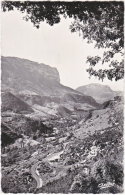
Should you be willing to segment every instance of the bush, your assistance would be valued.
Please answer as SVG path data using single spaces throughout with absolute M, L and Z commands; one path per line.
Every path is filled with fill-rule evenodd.
M 115 162 L 113 162 L 109 159 L 102 159 L 104 158 L 100 159 L 96 162 L 94 164 L 92 168 L 92 174 L 94 178 L 95 178 L 98 183 L 109 182 L 113 183 L 114 181 L 116 185 L 122 186 L 123 184 L 123 169 L 122 165 L 118 164 L 120 163 L 115 164 Z

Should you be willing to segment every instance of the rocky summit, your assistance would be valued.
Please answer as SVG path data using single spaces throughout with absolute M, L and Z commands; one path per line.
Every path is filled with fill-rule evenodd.
M 2 79 L 2 86 L 1 141 L 1 170 L 2 174 L 1 183 L 2 191 L 5 193 L 88 193 L 96 194 L 107 193 L 122 193 L 123 191 L 123 104 L 123 98 L 120 93 L 112 91 L 109 87 L 96 84 L 92 84 L 78 88 L 74 90 L 61 84 L 58 71 L 56 69 L 44 64 L 41 64 L 24 59 L 13 57 L 1 57 Z
M 113 99 L 115 96 L 120 95 L 121 97 L 122 93 L 121 91 L 113 91 L 109 86 L 105 85 L 98 84 L 96 83 L 91 83 L 93 84 L 84 85 L 77 88 L 76 90 L 84 94 L 85 95 L 92 96 L 96 101 L 100 103 L 105 103 L 103 102 Z

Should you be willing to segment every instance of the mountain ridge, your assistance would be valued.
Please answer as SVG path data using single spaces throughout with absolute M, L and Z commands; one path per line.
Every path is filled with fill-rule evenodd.
M 28 90 L 32 92 L 42 96 L 46 95 L 53 96 L 61 96 L 68 92 L 75 93 L 80 93 L 69 87 L 65 86 L 60 83 L 60 79 L 58 70 L 54 67 L 49 66 L 44 64 L 35 62 L 25 59 L 23 59 L 15 57 L 6 57 L 2 56 L 1 59 L 2 78 L 1 76 L 2 84 L 2 91 L 10 91 L 10 89 L 13 94 L 18 94 L 19 92 Z
M 98 103 L 104 103 L 104 102 L 112 99 L 116 96 L 120 95 L 121 97 L 122 93 L 121 91 L 114 91 L 107 85 L 103 85 L 96 83 L 92 83 L 90 84 L 81 86 L 75 89 L 78 91 L 84 94 L 85 95 L 89 95 L 87 96 L 91 95 Z
M 3 57 L 1 58 L 2 78 L 2 91 L 8 91 L 10 92 L 17 97 L 31 106 L 32 104 L 36 104 L 36 103 L 41 105 L 44 98 L 40 98 L 42 97 L 46 97 L 46 102 L 47 100 L 50 102 L 57 101 L 58 104 L 60 102 L 58 101 L 64 102 L 69 100 L 73 102 L 84 103 L 84 100 L 90 104 L 93 102 L 96 106 L 97 104 L 92 97 L 85 98 L 85 95 L 69 87 L 65 86 L 60 83 L 60 79 L 59 74 L 57 69 L 44 64 L 35 62 L 28 60 L 15 57 Z M 79 99 L 80 96 L 80 101 Z
M 1 97 L 2 101 L 2 105 L 1 108 L 2 112 L 11 111 L 17 112 L 20 113 L 32 113 L 33 111 L 33 110 L 28 104 L 17 97 L 11 93 L 9 92 L 2 92 Z

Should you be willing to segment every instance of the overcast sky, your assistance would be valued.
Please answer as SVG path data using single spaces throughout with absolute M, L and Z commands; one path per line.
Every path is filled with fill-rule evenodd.
M 122 90 L 123 86 L 123 81 L 113 82 L 106 80 L 102 82 L 95 78 L 89 79 L 89 74 L 85 71 L 89 64 L 86 64 L 86 59 L 88 55 L 98 55 L 98 53 L 102 53 L 101 50 L 96 50 L 92 44 L 87 44 L 85 40 L 82 40 L 78 33 L 73 33 L 69 30 L 69 26 L 72 20 L 68 19 L 63 19 L 60 23 L 53 26 L 52 27 L 45 23 L 41 23 L 40 29 L 36 29 L 31 22 L 27 22 L 22 19 L 22 14 L 17 11 L 8 12 L 2 13 L 1 21 L 2 25 L 1 36 L 2 43 L 1 52 L 3 56 L 11 56 L 23 58 L 42 63 L 52 66 L 57 68 L 59 72 L 61 80 L 61 83 L 67 86 L 74 88 L 91 83 L 97 83 L 109 85 L 112 89 L 117 90 Z

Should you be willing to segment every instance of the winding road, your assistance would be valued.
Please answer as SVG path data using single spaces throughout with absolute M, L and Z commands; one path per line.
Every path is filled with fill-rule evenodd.
M 39 173 L 37 169 L 40 163 L 41 162 L 39 162 L 35 163 L 31 168 L 31 172 L 32 176 L 36 181 L 37 183 L 37 187 L 36 188 L 38 189 L 42 187 L 43 186 L 43 182 L 42 178 L 41 178 Z
M 41 162 L 39 161 L 37 161 L 33 166 L 32 164 L 31 171 L 32 177 L 36 180 L 37 184 L 36 188 L 38 189 L 42 187 L 43 185 L 43 180 L 40 175 L 37 169 L 38 167 Z M 52 160 L 59 159 L 61 154 L 64 152 L 62 151 L 60 152 L 58 152 L 47 156 L 43 161 L 47 161 L 47 162 Z M 51 175 L 52 176 L 54 176 L 56 174 L 56 170 L 55 169 Z

